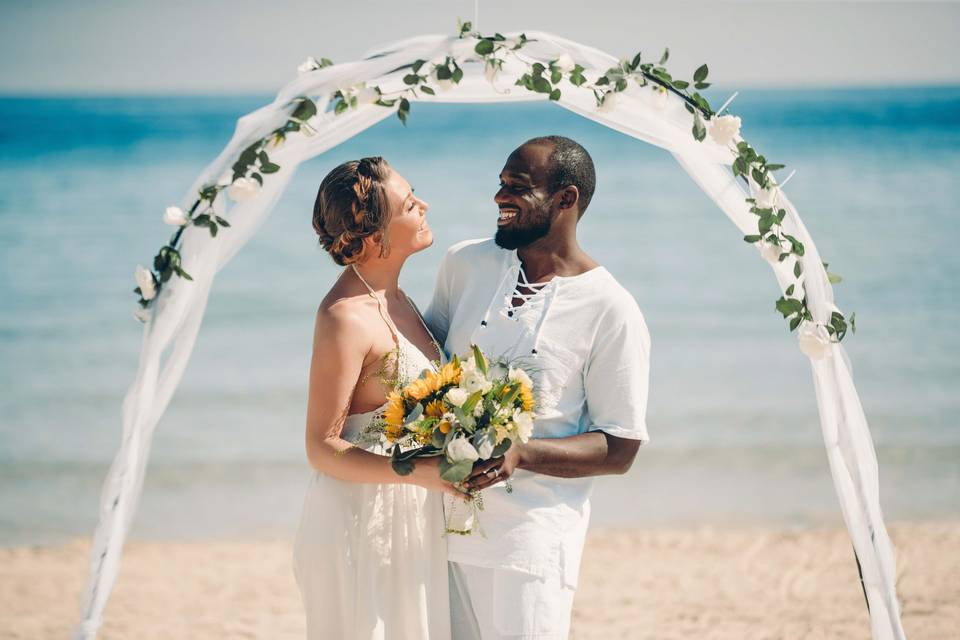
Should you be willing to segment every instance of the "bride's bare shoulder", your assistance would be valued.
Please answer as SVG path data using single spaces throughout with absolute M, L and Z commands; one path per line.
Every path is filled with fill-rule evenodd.
M 377 308 L 375 302 L 364 292 L 358 292 L 342 286 L 338 283 L 327 294 L 319 304 L 316 315 L 316 321 L 317 329 L 337 335 L 341 335 L 345 332 L 368 332 L 377 320 Z

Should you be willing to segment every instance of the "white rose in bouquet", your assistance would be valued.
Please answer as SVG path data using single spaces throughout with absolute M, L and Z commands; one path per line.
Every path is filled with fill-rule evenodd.
M 818 360 L 828 355 L 830 348 L 831 340 L 826 328 L 821 325 L 804 321 L 798 332 L 799 346 L 802 352 L 812 359 Z
M 523 412 L 518 409 L 514 411 L 513 421 L 516 427 L 518 439 L 522 442 L 527 442 L 533 434 L 533 420 L 529 413 Z
M 711 137 L 718 144 L 726 146 L 739 134 L 741 126 L 741 120 L 738 116 L 726 115 L 712 118 L 709 123 L 709 133 Z
M 469 361 L 472 366 L 464 366 L 462 372 L 460 387 L 464 389 L 471 394 L 478 392 L 486 393 L 491 389 L 493 385 L 479 369 Z
M 152 300 L 156 294 L 156 284 L 152 273 L 147 269 L 141 265 L 137 265 L 135 273 L 135 277 L 141 292 L 141 297 L 147 301 Z
M 510 367 L 508 373 L 509 380 L 513 382 L 519 382 L 532 389 L 534 385 L 530 377 L 525 370 L 518 368 Z
M 242 202 L 251 200 L 257 197 L 261 188 L 259 182 L 254 179 L 245 177 L 241 177 L 234 181 L 228 189 L 228 195 L 234 200 L 238 202 Z
M 467 390 L 459 387 L 453 387 L 445 395 L 445 399 L 452 405 L 458 407 L 462 406 L 466 401 L 470 394 Z
M 180 207 L 170 206 L 165 209 L 163 218 L 163 222 L 169 225 L 176 226 L 185 226 L 189 221 L 189 219 L 184 211 Z
M 450 442 L 446 448 L 446 454 L 451 463 L 456 463 L 466 461 L 475 461 L 479 459 L 479 454 L 475 447 L 464 437 L 457 437 Z

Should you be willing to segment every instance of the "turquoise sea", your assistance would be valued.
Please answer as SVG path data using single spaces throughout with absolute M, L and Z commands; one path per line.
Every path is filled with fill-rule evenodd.
M 418 304 L 426 305 L 444 247 L 462 239 L 493 234 L 497 175 L 509 151 L 529 137 L 557 132 L 578 139 L 592 153 L 599 173 L 598 191 L 581 226 L 582 243 L 634 294 L 647 318 L 653 342 L 648 420 L 652 441 L 641 450 L 630 474 L 599 479 L 594 496 L 594 526 L 674 526 L 744 524 L 803 526 L 841 523 L 824 454 L 809 366 L 773 305 L 779 294 L 770 269 L 668 154 L 547 104 L 464 106 L 414 104 L 408 128 L 392 118 L 302 166 L 264 228 L 219 275 L 188 372 L 157 432 L 134 537 L 173 539 L 293 535 L 308 473 L 303 451 L 305 392 L 314 310 L 338 271 L 317 244 L 309 222 L 312 203 L 321 176 L 345 158 L 385 155 L 429 203 L 436 244 L 410 260 L 401 281 Z M 134 265 L 148 262 L 170 233 L 160 217 L 230 138 L 236 118 L 266 103 L 271 97 L 0 97 L 0 545 L 55 542 L 93 532 L 101 482 L 121 437 L 120 403 L 136 369 L 142 326 L 132 318 Z M 884 511 L 889 521 L 960 516 L 960 337 L 960 253 L 956 248 L 960 192 L 960 86 L 847 90 L 741 90 L 731 110 L 744 119 L 743 134 L 769 159 L 797 170 L 787 189 L 824 257 L 845 280 L 835 288 L 839 307 L 858 316 L 858 332 L 845 340 L 878 453 Z M 717 106 L 732 92 L 713 87 L 709 99 Z

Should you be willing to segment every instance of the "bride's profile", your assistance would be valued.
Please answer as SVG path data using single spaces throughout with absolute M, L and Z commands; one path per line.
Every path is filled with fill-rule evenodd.
M 322 180 L 313 211 L 313 225 L 321 244 L 337 264 L 345 267 L 317 310 L 310 371 L 306 427 L 306 454 L 313 469 L 294 546 L 294 570 L 305 608 L 308 638 L 448 638 L 450 634 L 447 563 L 441 492 L 461 495 L 456 488 L 440 479 L 436 458 L 422 460 L 407 477 L 395 474 L 380 438 L 387 395 L 446 358 L 414 305 L 397 284 L 400 271 L 407 257 L 432 245 L 433 238 L 425 217 L 429 205 L 415 195 L 408 182 L 379 156 L 342 163 Z

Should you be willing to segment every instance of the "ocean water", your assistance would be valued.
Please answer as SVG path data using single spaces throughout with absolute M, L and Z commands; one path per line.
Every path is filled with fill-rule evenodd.
M 144 538 L 248 537 L 293 534 L 309 470 L 303 455 L 304 409 L 314 310 L 338 271 L 318 247 L 309 223 L 313 197 L 322 175 L 341 161 L 365 155 L 385 155 L 429 203 L 435 246 L 409 259 L 401 283 L 423 307 L 445 247 L 461 239 L 488 236 L 495 230 L 497 174 L 510 150 L 531 136 L 559 132 L 585 144 L 598 166 L 598 191 L 579 229 L 583 245 L 632 292 L 646 315 L 653 342 L 648 422 L 652 437 L 627 475 L 599 479 L 594 496 L 594 526 L 672 526 L 770 523 L 795 526 L 841 523 L 823 449 L 809 366 L 773 305 L 779 291 L 766 264 L 668 154 L 547 104 L 475 106 L 414 105 L 408 128 L 391 118 L 301 167 L 267 224 L 219 275 L 186 377 L 158 428 L 133 536 Z M 267 102 L 270 96 L 0 98 L 0 544 L 48 543 L 93 532 L 101 482 L 120 439 L 120 403 L 136 369 L 142 326 L 132 319 L 134 265 L 148 262 L 170 233 L 160 217 L 228 140 L 237 118 Z M 798 171 L 786 188 L 825 258 L 844 279 L 835 296 L 842 310 L 857 313 L 859 331 L 845 341 L 877 448 L 884 510 L 888 520 L 960 516 L 960 364 L 957 216 L 960 197 L 960 87 L 849 90 L 742 90 L 732 110 L 744 119 L 744 135 L 768 158 Z M 709 96 L 718 105 L 729 92 Z

